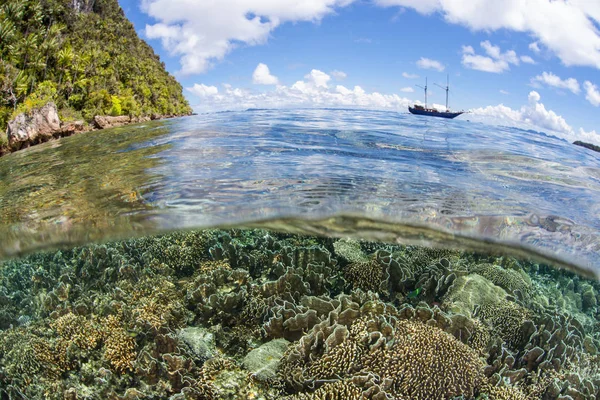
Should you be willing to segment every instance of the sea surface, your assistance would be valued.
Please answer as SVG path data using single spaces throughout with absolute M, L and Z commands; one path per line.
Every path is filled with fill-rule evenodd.
M 499 400 L 600 399 L 600 154 L 544 133 L 470 122 L 467 114 L 453 121 L 393 112 L 328 109 L 250 110 L 193 116 L 86 133 L 42 144 L 0 158 L 0 399 L 216 400 L 245 399 L 330 400 L 458 399 Z
M 75 244 L 182 229 L 232 225 L 268 226 L 309 233 L 323 233 L 417 244 L 434 244 L 528 256 L 598 277 L 600 267 L 600 154 L 542 133 L 470 122 L 463 117 L 451 120 L 414 116 L 406 113 L 353 110 L 256 110 L 216 113 L 94 132 L 44 144 L 0 158 L 0 257 L 6 257 L 56 245 Z

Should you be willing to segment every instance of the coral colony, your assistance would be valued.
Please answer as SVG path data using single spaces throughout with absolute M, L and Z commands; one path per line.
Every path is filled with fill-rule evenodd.
M 32 255 L 0 264 L 0 399 L 318 399 L 600 399 L 600 343 L 599 284 L 570 273 L 530 262 L 446 250 L 339 239 L 297 236 L 257 230 L 212 230 L 175 233 Z

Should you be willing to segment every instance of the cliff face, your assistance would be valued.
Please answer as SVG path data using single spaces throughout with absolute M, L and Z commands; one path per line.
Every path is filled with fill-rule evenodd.
M 84 119 L 90 122 L 95 115 L 127 115 L 133 117 L 156 115 L 182 115 L 191 113 L 191 109 L 182 94 L 182 87 L 165 69 L 159 58 L 149 46 L 137 36 L 133 26 L 126 18 L 117 0 L 0 0 L 0 129 L 4 130 L 9 119 L 21 112 L 42 106 L 50 101 L 56 103 L 62 120 Z

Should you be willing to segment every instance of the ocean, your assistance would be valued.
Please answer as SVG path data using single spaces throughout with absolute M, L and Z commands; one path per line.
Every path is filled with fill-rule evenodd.
M 393 112 L 330 109 L 256 110 L 213 113 L 92 132 L 49 142 L 0 158 L 0 399 L 591 399 L 600 397 L 600 207 L 600 154 L 544 133 L 468 121 L 468 114 L 452 121 Z

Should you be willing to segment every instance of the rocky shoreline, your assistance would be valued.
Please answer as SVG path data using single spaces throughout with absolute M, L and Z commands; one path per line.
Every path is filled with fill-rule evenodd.
M 9 122 L 6 133 L 8 143 L 0 144 L 0 157 L 13 152 L 55 139 L 70 136 L 75 134 L 117 127 L 126 125 L 146 122 L 154 120 L 173 118 L 188 115 L 163 115 L 153 114 L 149 116 L 134 117 L 130 116 L 110 116 L 96 115 L 91 123 L 83 121 L 60 121 L 56 105 L 51 102 L 40 108 L 35 109 L 28 113 L 22 113 Z

